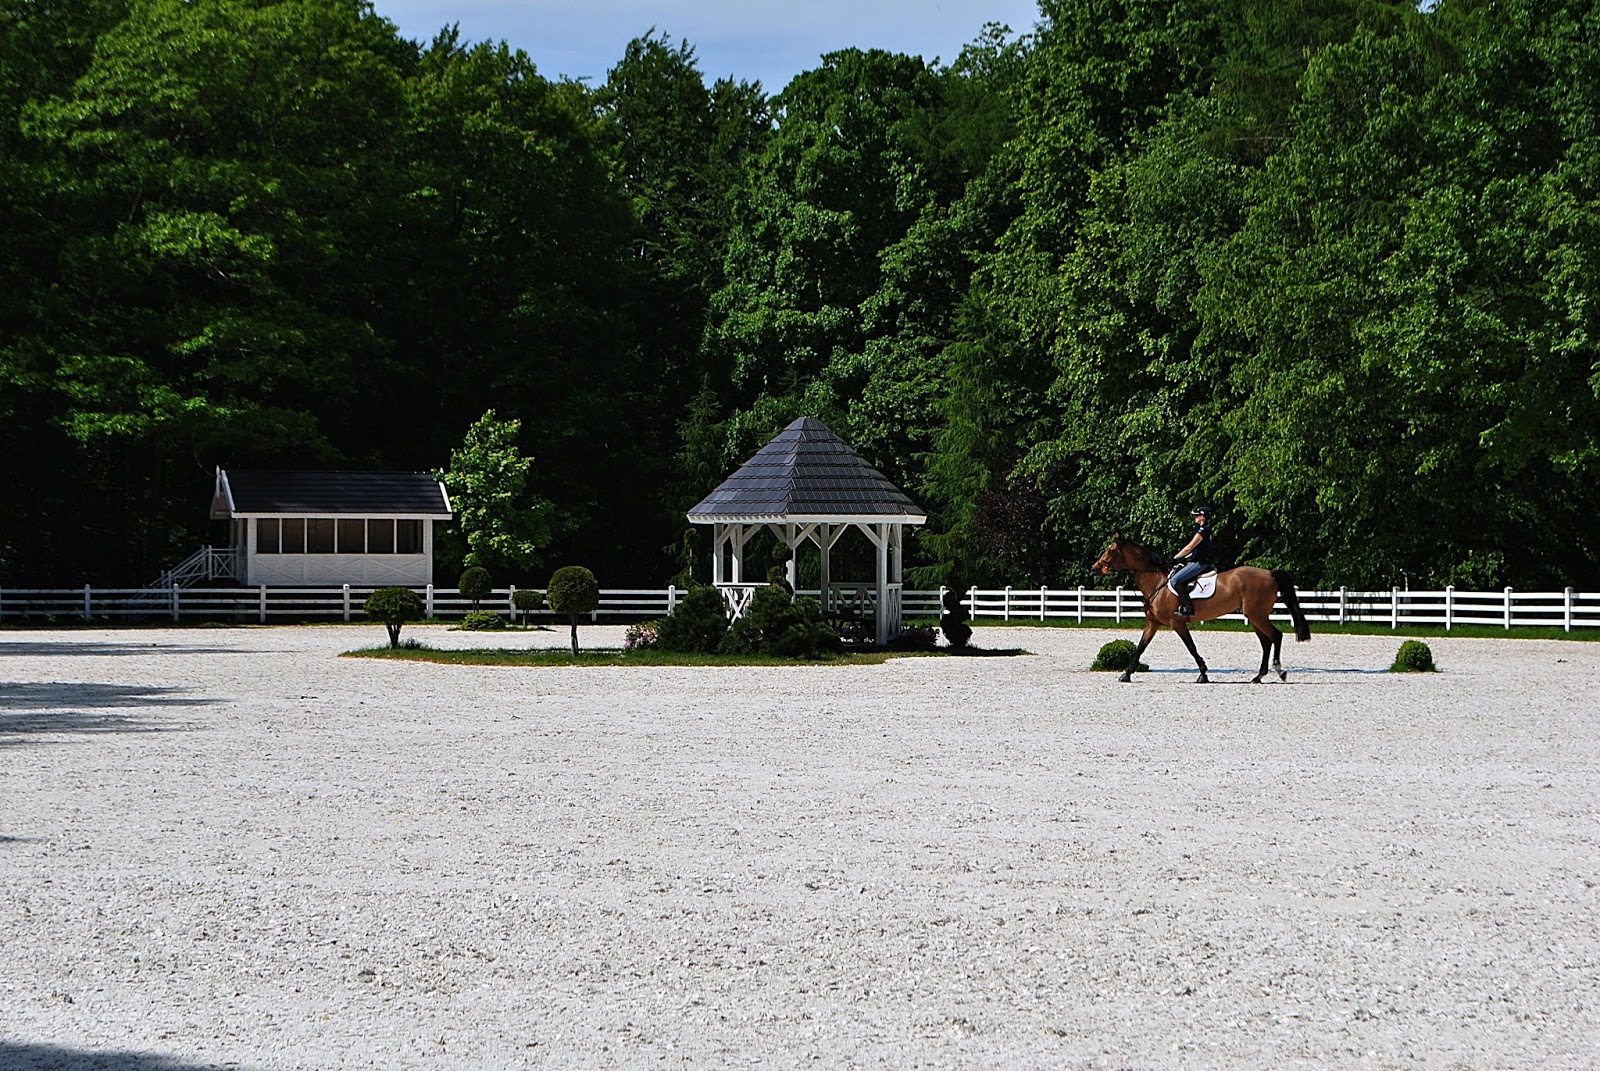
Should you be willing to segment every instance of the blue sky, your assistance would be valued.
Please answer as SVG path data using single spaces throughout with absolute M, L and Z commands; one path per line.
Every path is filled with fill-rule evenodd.
M 1038 18 L 1037 0 L 801 0 L 783 4 L 751 0 L 374 0 L 377 12 L 396 24 L 404 36 L 427 41 L 442 27 L 455 21 L 467 41 L 504 40 L 528 53 L 543 76 L 589 77 L 597 84 L 622 55 L 627 42 L 653 28 L 694 46 L 700 70 L 710 80 L 721 77 L 760 82 L 770 94 L 782 89 L 794 75 L 817 66 L 820 54 L 844 48 L 880 48 L 949 62 L 991 21 L 1007 24 L 1017 33 L 1030 32 Z

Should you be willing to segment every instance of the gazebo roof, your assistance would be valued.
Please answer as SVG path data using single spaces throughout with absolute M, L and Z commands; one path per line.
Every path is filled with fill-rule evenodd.
M 812 523 L 882 523 L 923 524 L 927 517 L 911 499 L 814 417 L 799 417 L 687 513 L 690 521 L 699 524 L 803 522 Z

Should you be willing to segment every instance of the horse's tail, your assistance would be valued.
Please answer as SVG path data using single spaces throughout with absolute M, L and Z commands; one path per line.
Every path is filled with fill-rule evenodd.
M 1310 627 L 1300 604 L 1292 576 L 1287 572 L 1273 571 L 1272 575 L 1277 584 L 1279 593 L 1291 616 L 1294 625 L 1296 640 L 1300 642 L 1308 641 L 1311 637 Z

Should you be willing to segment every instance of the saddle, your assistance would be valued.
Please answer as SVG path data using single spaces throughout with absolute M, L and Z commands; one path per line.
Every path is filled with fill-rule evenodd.
M 1213 568 L 1197 577 L 1191 586 L 1190 597 L 1193 600 L 1208 598 L 1214 594 L 1218 575 L 1217 569 Z M 1180 595 L 1169 578 L 1166 586 L 1175 596 Z

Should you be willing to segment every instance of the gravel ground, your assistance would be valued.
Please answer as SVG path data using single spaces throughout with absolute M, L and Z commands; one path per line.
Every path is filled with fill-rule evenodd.
M 1600 643 L 1433 639 L 1438 675 L 1387 675 L 1395 638 L 1322 636 L 1285 647 L 1288 685 L 1198 687 L 1177 638 L 1160 636 L 1133 686 L 1085 669 L 1112 631 L 980 629 L 978 644 L 1027 648 L 1032 657 L 903 659 L 871 667 L 514 669 L 338 659 L 339 652 L 383 642 L 380 627 L 0 632 L 0 1067 L 194 1069 L 731 1067 L 914 1068 L 1600 1068 Z M 1248 634 L 1197 630 L 1216 681 L 1243 683 L 1259 651 Z M 484 635 L 411 628 L 432 646 L 482 646 Z M 506 634 L 487 643 L 563 645 L 565 631 Z M 584 642 L 618 645 L 621 629 L 597 627 Z

